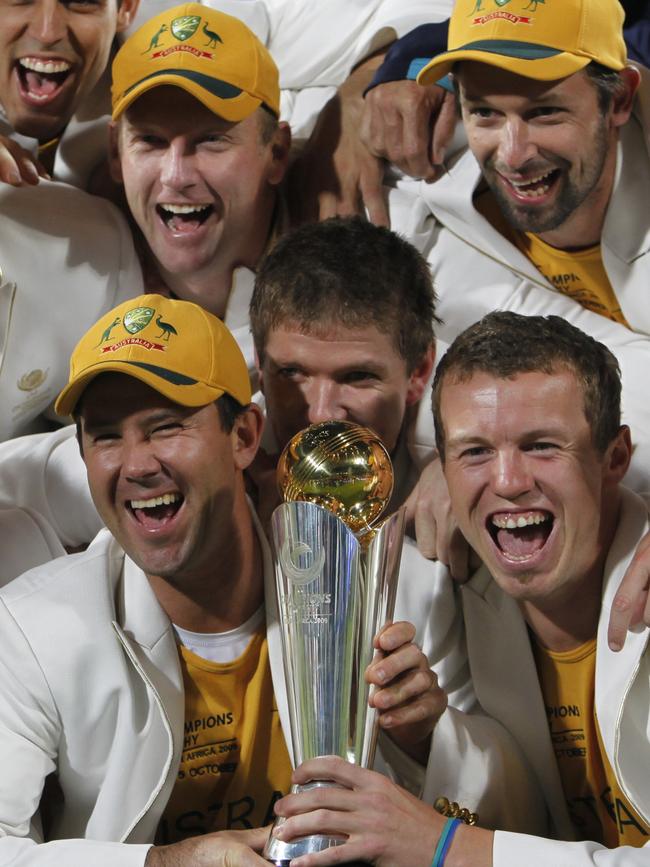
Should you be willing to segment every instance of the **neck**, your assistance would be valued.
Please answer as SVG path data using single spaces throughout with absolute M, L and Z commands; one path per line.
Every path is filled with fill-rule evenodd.
M 267 247 L 272 227 L 276 201 L 276 190 L 270 190 L 268 200 L 259 206 L 259 212 L 254 223 L 246 227 L 246 231 L 237 232 L 235 237 L 228 241 L 225 236 L 220 242 L 223 252 L 215 254 L 206 267 L 195 271 L 179 273 L 172 273 L 158 265 L 159 278 L 167 288 L 178 298 L 196 303 L 223 320 L 225 317 L 232 288 L 235 270 L 242 267 L 255 271 L 260 260 Z
M 231 522 L 224 521 L 219 534 L 222 540 L 218 562 L 211 562 L 208 567 L 172 580 L 155 576 L 147 576 L 161 605 L 172 622 L 182 628 L 196 632 L 215 633 L 228 631 L 239 626 L 251 617 L 264 602 L 264 584 L 263 561 L 261 546 L 242 486 L 241 501 L 234 504 Z
M 581 589 L 579 599 L 561 600 L 556 604 L 542 606 L 527 601 L 521 602 L 521 609 L 528 626 L 542 645 L 552 651 L 561 652 L 575 649 L 596 636 L 601 606 L 601 597 L 602 575 L 600 581 L 596 580 Z
M 210 272 L 204 272 L 185 275 L 177 275 L 162 271 L 161 275 L 165 286 L 175 297 L 198 304 L 222 320 L 226 318 L 225 317 L 232 288 L 235 264 L 231 264 L 222 270 L 211 269 Z

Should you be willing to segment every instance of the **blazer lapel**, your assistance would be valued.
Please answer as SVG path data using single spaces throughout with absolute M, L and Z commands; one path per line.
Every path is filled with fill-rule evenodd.
M 476 694 L 481 707 L 491 716 L 501 722 L 516 740 L 536 775 L 546 800 L 554 833 L 562 839 L 573 839 L 575 835 L 568 814 L 550 738 L 545 709 L 526 625 L 516 602 L 501 591 L 483 566 L 471 582 L 463 587 L 462 596 L 471 673 Z

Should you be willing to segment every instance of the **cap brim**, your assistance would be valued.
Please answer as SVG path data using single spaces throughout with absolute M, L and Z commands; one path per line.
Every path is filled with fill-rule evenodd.
M 263 103 L 260 99 L 226 82 L 207 76 L 202 76 L 189 70 L 180 69 L 154 73 L 127 90 L 113 105 L 112 119 L 116 120 L 131 104 L 146 92 L 162 85 L 179 87 L 193 96 L 215 114 L 228 121 L 239 122 L 252 114 Z
M 174 373 L 163 368 L 135 361 L 122 361 L 117 360 L 110 362 L 104 361 L 85 369 L 83 373 L 67 385 L 61 392 L 55 402 L 54 409 L 60 416 L 71 416 L 84 391 L 95 378 L 101 374 L 113 372 L 123 374 L 139 380 L 173 402 L 183 406 L 194 407 L 205 406 L 215 401 L 224 394 L 224 390 Z M 237 395 L 233 395 L 241 404 L 249 401 L 241 401 Z
M 423 85 L 432 84 L 451 72 L 454 65 L 461 61 L 473 61 L 502 69 L 522 77 L 545 81 L 551 81 L 567 77 L 582 69 L 591 62 L 591 58 L 559 51 L 541 46 L 498 40 L 485 40 L 478 43 L 472 43 L 437 56 L 426 65 L 417 76 L 418 83 Z

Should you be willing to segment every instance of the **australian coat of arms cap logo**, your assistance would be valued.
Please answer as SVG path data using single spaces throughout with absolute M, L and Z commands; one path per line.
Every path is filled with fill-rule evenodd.
M 127 332 L 134 334 L 144 329 L 150 323 L 155 311 L 152 307 L 137 307 L 130 310 L 124 315 L 123 322 L 123 326 Z
M 193 36 L 197 29 L 201 20 L 200 16 L 194 15 L 189 15 L 176 18 L 171 21 L 171 32 L 176 39 L 183 42 Z

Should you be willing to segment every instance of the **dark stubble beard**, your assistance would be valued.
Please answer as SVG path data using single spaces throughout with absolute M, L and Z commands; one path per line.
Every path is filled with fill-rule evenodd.
M 505 218 L 518 231 L 539 234 L 557 229 L 582 205 L 598 184 L 607 158 L 609 145 L 605 120 L 602 115 L 594 136 L 592 150 L 588 160 L 584 163 L 581 178 L 571 179 L 569 175 L 571 164 L 567 161 L 556 158 L 556 165 L 547 165 L 540 168 L 539 173 L 547 173 L 552 169 L 559 169 L 562 175 L 555 182 L 561 186 L 554 203 L 544 208 L 515 204 L 502 189 L 492 160 L 488 160 L 483 168 L 483 174 Z

